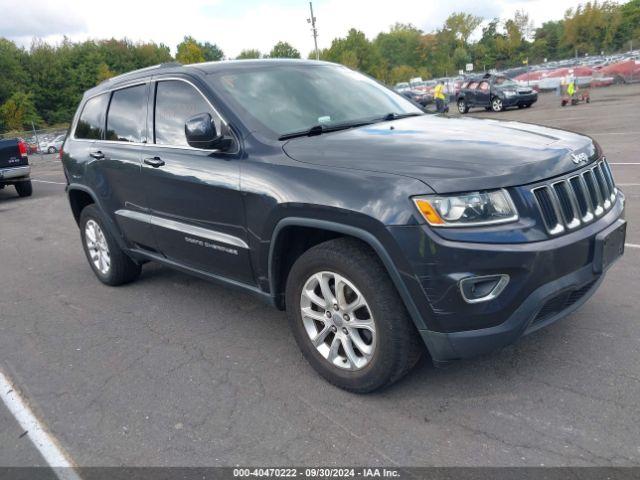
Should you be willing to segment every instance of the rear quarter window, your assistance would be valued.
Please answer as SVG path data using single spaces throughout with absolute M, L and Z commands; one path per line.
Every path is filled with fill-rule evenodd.
M 76 139 L 87 139 L 98 140 L 103 138 L 104 132 L 106 110 L 108 104 L 109 94 L 102 94 L 89 99 L 84 106 L 76 127 L 74 135 Z

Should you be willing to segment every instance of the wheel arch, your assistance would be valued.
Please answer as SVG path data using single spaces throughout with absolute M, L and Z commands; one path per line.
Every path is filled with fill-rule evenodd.
M 94 195 L 89 189 L 76 185 L 70 185 L 67 191 L 69 203 L 76 223 L 79 224 L 80 214 L 85 207 L 91 204 L 99 205 Z
M 83 209 L 87 206 L 92 204 L 96 206 L 101 213 L 106 223 L 105 227 L 111 232 L 121 248 L 124 250 L 128 249 L 119 226 L 113 221 L 112 216 L 107 213 L 98 200 L 97 197 L 91 189 L 83 185 L 77 184 L 70 184 L 67 188 L 67 193 L 73 215 L 76 222 L 79 226 L 80 216 Z
M 344 237 L 351 237 L 359 240 L 371 248 L 378 257 L 389 275 L 414 323 L 418 329 L 426 329 L 424 321 L 390 254 L 379 239 L 372 233 L 362 228 L 346 224 L 324 220 L 296 217 L 289 217 L 279 221 L 273 232 L 268 258 L 268 272 L 271 292 L 276 306 L 281 309 L 285 308 L 283 296 L 288 271 L 299 256 L 307 250 L 302 250 L 297 256 L 290 260 L 290 265 L 282 264 L 279 255 L 279 251 L 282 247 L 282 240 L 287 238 L 280 236 L 290 228 L 305 228 L 319 230 L 326 233 L 326 238 L 316 244 L 333 238 Z

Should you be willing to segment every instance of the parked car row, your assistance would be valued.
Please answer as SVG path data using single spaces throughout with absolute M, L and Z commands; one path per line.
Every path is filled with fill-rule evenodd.
M 481 106 L 499 111 L 506 107 L 514 105 L 523 108 L 530 106 L 535 102 L 526 97 L 523 101 L 519 95 L 530 95 L 529 90 L 538 91 L 555 90 L 572 80 L 579 88 L 607 86 L 613 84 L 640 82 L 640 50 L 612 56 L 597 56 L 548 62 L 540 65 L 525 66 L 505 70 L 501 72 L 491 71 L 491 78 L 509 79 L 517 84 L 501 90 L 517 93 L 505 95 L 489 95 L 489 100 L 497 99 L 495 106 L 491 103 L 487 105 L 486 92 L 481 89 L 489 87 L 481 82 L 481 74 L 473 74 L 466 76 L 446 77 L 423 81 L 420 77 L 413 78 L 408 82 L 400 82 L 394 85 L 393 89 L 423 106 L 433 101 L 433 90 L 439 81 L 443 81 L 445 92 L 451 101 L 455 101 L 463 111 L 473 106 Z M 482 100 L 476 103 L 475 96 L 477 87 L 482 87 L 477 93 Z M 463 88 L 465 93 L 461 95 Z
M 514 80 L 540 90 L 556 90 L 564 80 L 573 79 L 579 87 L 604 86 L 615 84 L 640 82 L 640 55 L 613 60 L 605 59 L 598 63 L 593 61 L 588 64 L 561 66 L 538 66 L 529 71 L 513 76 Z
M 21 139 L 23 140 L 29 155 L 40 153 L 49 154 L 58 153 L 61 149 L 66 137 L 66 133 L 59 133 L 51 135 L 52 134 L 33 136 Z

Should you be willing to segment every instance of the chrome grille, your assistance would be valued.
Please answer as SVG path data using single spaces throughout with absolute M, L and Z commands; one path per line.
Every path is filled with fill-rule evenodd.
M 611 171 L 605 158 L 593 166 L 583 170 L 579 174 L 557 181 L 533 188 L 532 191 L 547 231 L 552 235 L 557 235 L 569 230 L 573 230 L 601 216 L 612 207 L 615 202 L 617 192 Z

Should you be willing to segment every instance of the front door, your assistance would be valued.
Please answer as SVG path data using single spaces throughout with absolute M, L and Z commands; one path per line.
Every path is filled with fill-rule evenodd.
M 152 120 L 154 135 L 143 149 L 142 177 L 146 192 L 149 217 L 156 239 L 156 249 L 170 261 L 208 273 L 225 277 L 249 284 L 255 284 L 250 263 L 247 234 L 245 228 L 243 203 L 240 191 L 240 159 L 234 154 L 193 148 L 188 145 L 185 135 L 185 122 L 192 116 L 203 113 L 211 113 L 219 133 L 223 128 L 223 122 L 210 103 L 195 85 L 184 79 L 160 79 L 151 87 L 155 90 L 150 104 L 153 111 Z

